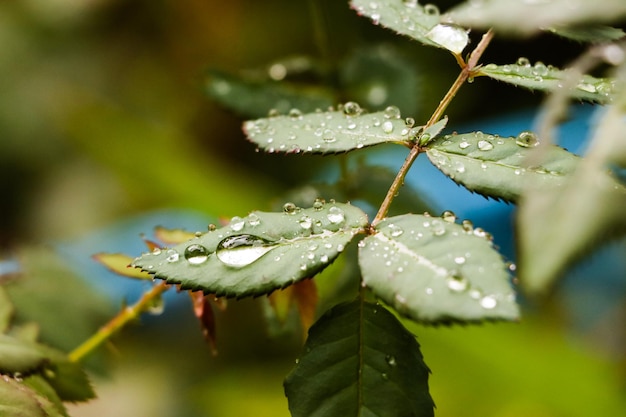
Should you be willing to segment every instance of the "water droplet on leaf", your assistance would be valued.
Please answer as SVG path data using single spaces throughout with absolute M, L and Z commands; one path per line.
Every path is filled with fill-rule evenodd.
M 460 292 L 464 291 L 468 288 L 469 284 L 466 278 L 465 278 L 457 272 L 453 272 L 446 280 L 446 284 L 448 288 L 452 291 L 456 292 Z
M 390 224 L 388 227 L 390 231 L 390 235 L 393 237 L 397 237 L 403 234 L 403 232 L 404 232 L 402 228 L 394 224 Z
M 192 244 L 185 249 L 184 254 L 185 259 L 192 265 L 199 265 L 203 264 L 207 260 L 209 256 L 209 252 L 204 246 L 197 244 Z
M 383 114 L 385 118 L 390 119 L 397 119 L 401 118 L 401 113 L 398 107 L 394 106 L 389 106 L 384 110 Z
M 534 132 L 530 131 L 522 131 L 516 138 L 516 144 L 519 146 L 528 148 L 529 147 L 533 147 L 538 145 L 538 140 L 537 136 Z
M 268 244 L 269 242 L 259 237 L 245 234 L 245 235 L 229 236 L 220 242 L 217 248 L 216 255 L 221 262 L 230 267 L 240 268 L 249 265 L 274 248 L 276 246 Z
M 236 216 L 231 219 L 230 224 L 230 228 L 234 231 L 240 231 L 245 225 L 245 221 L 240 217 Z
M 441 216 L 443 219 L 445 221 L 449 223 L 455 223 L 456 221 L 456 216 L 454 212 L 447 210 L 443 212 Z
M 494 146 L 491 142 L 484 140 L 480 140 L 478 143 L 478 149 L 482 150 L 480 151 L 486 151 L 491 150 L 495 147 Z
M 283 205 L 283 212 L 289 214 L 294 214 L 298 209 L 298 208 L 295 204 L 291 202 L 288 202 Z
M 394 355 L 386 355 L 385 360 L 386 361 L 388 365 L 393 367 L 397 365 L 397 361 Z
M 359 104 L 355 102 L 346 102 L 343 107 L 343 111 L 346 116 L 358 116 L 361 112 L 361 108 Z
M 480 304 L 483 308 L 488 309 L 492 309 L 496 307 L 497 305 L 497 301 L 495 297 L 491 295 L 487 295 L 480 300 Z
M 530 62 L 528 58 L 524 57 L 521 57 L 517 60 L 516 64 L 523 67 L 530 67 Z
M 382 124 L 382 128 L 383 132 L 388 134 L 392 133 L 394 129 L 393 125 L 391 121 L 386 121 Z
M 294 108 L 290 110 L 288 115 L 291 119 L 298 120 L 302 119 L 303 115 L 301 111 L 298 109 Z
M 338 207 L 334 206 L 329 209 L 327 216 L 328 219 L 331 223 L 336 224 L 342 223 L 345 219 L 343 210 Z
M 167 256 L 166 261 L 170 263 L 173 263 L 179 261 L 180 257 L 178 252 L 177 251 L 173 249 L 169 249 L 166 253 Z
M 440 12 L 438 7 L 436 5 L 432 4 L 426 4 L 424 7 L 424 12 L 428 15 L 434 16 L 439 15 Z

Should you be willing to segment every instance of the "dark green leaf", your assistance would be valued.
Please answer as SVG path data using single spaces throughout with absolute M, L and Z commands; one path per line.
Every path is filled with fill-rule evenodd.
M 35 344 L 22 341 L 7 335 L 0 335 L 0 374 L 17 374 L 15 373 L 25 374 L 32 372 L 42 367 L 49 358 Z
M 534 90 L 550 92 L 558 89 L 567 75 L 566 71 L 548 66 L 540 62 L 531 65 L 527 59 L 521 58 L 517 64 L 498 65 L 492 64 L 488 64 L 480 68 L 478 74 L 487 76 L 500 81 Z M 593 77 L 589 75 L 583 75 L 581 79 L 569 93 L 572 98 L 603 103 L 609 102 L 614 89 L 613 83 L 609 79 Z
M 506 266 L 499 253 L 493 247 L 490 235 L 480 228 L 475 229 L 466 220 L 463 225 L 455 224 L 456 217 L 448 211 L 442 218 L 410 214 L 388 218 L 376 225 L 376 233 L 364 239 L 359 246 L 359 262 L 364 282 L 375 294 L 402 314 L 414 320 L 432 323 L 443 322 L 466 322 L 486 320 L 516 320 L 520 316 Z
M 580 158 L 557 146 L 550 145 L 545 148 L 539 165 L 527 166 L 527 159 L 533 152 L 538 142 L 534 133 L 526 131 L 515 137 L 501 137 L 478 132 L 456 135 L 449 135 L 438 139 L 430 144 L 427 154 L 432 163 L 455 182 L 464 186 L 471 191 L 487 196 L 507 201 L 516 202 L 526 187 L 551 184 L 557 186 L 563 183 L 568 175 L 572 173 L 580 162 Z
M 14 310 L 13 306 L 4 288 L 0 286 L 0 333 L 6 332 L 10 325 L 13 316 Z
M 79 364 L 69 361 L 66 355 L 58 351 L 48 348 L 43 348 L 52 362 L 46 366 L 46 371 L 42 374 L 46 381 L 55 391 L 61 400 L 72 402 L 85 401 L 95 397 L 95 394 L 85 372 Z
M 601 25 L 588 25 L 590 26 L 555 28 L 551 28 L 550 32 L 566 38 L 581 42 L 606 42 L 618 40 L 626 36 L 626 34 L 622 29 Z
M 548 28 L 576 26 L 592 23 L 604 23 L 617 22 L 626 16 L 626 3 L 622 0 L 605 0 L 600 3 L 587 0 L 560 0 L 538 1 L 500 0 L 495 1 L 465 2 L 455 8 L 448 14 L 448 18 L 453 21 L 464 25 L 486 29 L 493 28 L 499 33 L 522 35 L 526 36 Z
M 133 265 L 141 268 L 170 283 L 180 283 L 183 289 L 201 290 L 221 296 L 236 297 L 266 294 L 305 278 L 310 278 L 330 264 L 343 250 L 356 234 L 362 232 L 368 223 L 366 215 L 359 208 L 346 204 L 333 203 L 325 204 L 318 201 L 312 209 L 301 209 L 290 203 L 285 205 L 285 213 L 254 212 L 244 218 L 234 217 L 228 225 L 168 250 L 159 250 L 136 259 Z
M 255 77 L 238 77 L 215 70 L 209 72 L 209 76 L 206 82 L 206 89 L 209 95 L 221 104 L 246 117 L 261 117 L 267 115 L 269 110 L 273 109 L 282 112 L 287 112 L 292 108 L 298 108 L 307 112 L 313 111 L 318 108 L 327 108 L 335 102 L 333 91 L 323 87 L 310 85 L 300 85 L 284 81 L 278 81 L 270 79 L 259 79 Z
M 42 396 L 48 399 L 56 408 L 56 409 L 61 410 L 65 413 L 66 411 L 62 401 L 53 387 L 40 375 L 32 375 L 23 379 L 23 384 L 34 390 L 37 394 Z
M 383 0 L 376 1 L 362 0 L 351 0 L 351 7 L 356 10 L 358 14 L 369 17 L 374 23 L 393 30 L 400 34 L 408 36 L 426 45 L 447 49 L 459 56 L 468 43 L 469 38 L 466 30 L 455 25 L 441 23 L 441 17 L 438 8 L 431 4 L 422 7 L 417 1 Z
M 381 306 L 357 301 L 337 305 L 327 312 L 311 327 L 303 355 L 295 368 L 285 380 L 285 389 L 292 417 L 334 416 L 353 417 L 363 416 L 376 417 L 430 417 L 434 415 L 434 404 L 428 390 L 428 376 L 430 371 L 424 362 L 417 341 L 398 321 L 394 316 Z
M 23 383 L 10 378 L 0 378 L 0 415 L 3 417 L 67 417 L 65 411 L 60 409 L 44 395 Z
M 312 153 L 323 154 L 345 152 L 384 143 L 393 143 L 406 144 L 411 140 L 413 131 L 400 116 L 400 110 L 394 106 L 388 107 L 385 111 L 366 114 L 355 102 L 348 102 L 343 105 L 341 110 L 303 114 L 298 110 L 292 110 L 289 115 L 285 115 L 259 119 L 245 122 L 243 128 L 248 138 L 262 149 L 270 153 L 276 152 L 289 153 Z

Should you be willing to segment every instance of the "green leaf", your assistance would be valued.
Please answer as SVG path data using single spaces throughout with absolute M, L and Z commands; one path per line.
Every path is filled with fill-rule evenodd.
M 46 347 L 42 347 L 52 362 L 46 366 L 46 371 L 41 373 L 47 382 L 55 391 L 61 400 L 72 402 L 85 401 L 94 398 L 96 395 L 86 374 L 83 369 L 79 364 L 69 361 L 66 355 L 61 352 Z
M 285 213 L 254 212 L 244 218 L 234 217 L 229 225 L 167 250 L 162 250 L 141 256 L 134 261 L 133 266 L 139 267 L 170 283 L 180 284 L 183 289 L 199 290 L 219 296 L 238 297 L 266 294 L 303 279 L 312 277 L 326 267 L 338 256 L 357 233 L 361 233 L 368 224 L 367 217 L 359 208 L 347 204 L 333 203 L 324 204 L 318 200 L 313 208 L 301 209 L 290 203 L 285 204 Z
M 358 14 L 369 17 L 374 23 L 393 30 L 400 34 L 408 36 L 426 45 L 446 49 L 459 56 L 469 41 L 467 30 L 452 24 L 442 24 L 438 8 L 431 4 L 423 6 L 414 1 L 390 0 L 371 1 L 367 0 L 351 0 L 351 7 L 356 10 Z
M 51 385 L 40 375 L 32 375 L 23 379 L 23 384 L 33 390 L 38 394 L 48 399 L 56 408 L 56 409 L 61 410 L 65 413 L 66 411 L 61 399 L 59 397 L 57 393 Z
M 431 162 L 440 170 L 458 184 L 462 185 L 471 191 L 490 197 L 516 203 L 525 189 L 530 186 L 536 187 L 550 184 L 556 186 L 563 184 L 567 175 L 571 174 L 580 162 L 580 158 L 557 146 L 551 145 L 544 148 L 539 165 L 528 166 L 527 159 L 533 152 L 538 142 L 534 133 L 525 130 L 516 137 L 503 137 L 476 132 L 442 137 L 429 144 L 427 154 Z
M 67 417 L 65 411 L 60 409 L 43 394 L 25 384 L 10 378 L 0 378 L 0 415 L 4 417 Z
M 260 79 L 256 77 L 239 77 L 215 70 L 211 70 L 206 81 L 206 91 L 211 97 L 224 106 L 246 117 L 263 117 L 272 109 L 285 113 L 295 107 L 307 112 L 312 111 L 318 108 L 327 108 L 335 102 L 335 98 L 333 92 L 325 87 L 292 83 L 287 81 L 280 81 L 269 79 Z
M 407 126 L 406 122 L 401 119 L 399 108 L 391 106 L 381 112 L 365 114 L 358 104 L 353 102 L 348 102 L 343 105 L 341 110 L 303 114 L 299 110 L 293 109 L 289 115 L 285 115 L 259 119 L 245 122 L 243 128 L 248 138 L 266 152 L 303 153 L 312 153 L 323 154 L 345 152 L 384 143 L 392 143 L 407 144 L 411 139 L 412 125 Z
M 419 137 L 419 142 L 420 146 L 424 146 L 434 140 L 445 127 L 447 125 L 448 119 L 446 115 L 442 119 L 425 129 Z
M 498 65 L 492 64 L 488 64 L 479 69 L 478 75 L 483 75 L 500 81 L 534 90 L 537 90 L 549 92 L 557 90 L 567 75 L 567 71 L 562 70 L 537 62 L 533 65 L 525 58 L 520 58 L 516 64 Z M 612 94 L 614 90 L 614 86 L 610 79 L 593 77 L 589 75 L 583 75 L 579 82 L 569 93 L 572 98 L 603 103 L 610 102 Z
M 434 404 L 428 390 L 429 369 L 424 362 L 418 344 L 413 335 L 408 332 L 391 313 L 381 306 L 357 301 L 337 305 L 328 311 L 311 327 L 305 347 L 305 352 L 294 369 L 285 380 L 285 390 L 289 403 L 292 417 L 332 416 L 356 417 L 360 416 L 379 417 L 430 417 L 434 415 Z
M 42 367 L 49 358 L 35 344 L 26 342 L 7 335 L 0 335 L 0 373 L 5 374 L 26 374 L 34 371 Z
M 466 220 L 463 225 L 455 224 L 456 218 L 450 211 L 442 217 L 409 214 L 388 218 L 376 225 L 376 233 L 364 239 L 359 246 L 359 260 L 364 284 L 386 303 L 392 305 L 399 313 L 417 321 L 432 323 L 445 322 L 469 322 L 485 320 L 518 320 L 519 313 L 506 265 L 500 255 L 493 247 L 490 235 L 480 228 L 475 229 Z
M 587 26 L 575 27 L 551 28 L 549 31 L 559 36 L 581 42 L 591 42 L 596 43 L 614 41 L 618 40 L 626 36 L 626 34 L 622 29 L 601 25 L 585 25 Z
M 0 286 L 0 333 L 5 333 L 10 326 L 14 311 L 14 308 L 12 303 L 3 287 Z
M 459 5 L 448 13 L 447 18 L 452 21 L 460 24 L 483 29 L 493 28 L 498 33 L 527 36 L 547 28 L 575 26 L 591 23 L 604 23 L 617 22 L 626 17 L 626 3 L 622 0 L 605 0 L 600 3 L 587 0 L 561 0 L 539 1 L 498 0 L 475 2 L 466 2 Z

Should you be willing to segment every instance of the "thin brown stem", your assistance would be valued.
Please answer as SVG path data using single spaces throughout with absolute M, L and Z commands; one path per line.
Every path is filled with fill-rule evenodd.
M 136 318 L 149 307 L 149 305 L 171 286 L 166 283 L 162 282 L 153 287 L 151 290 L 143 294 L 141 298 L 132 306 L 126 307 L 93 335 L 88 339 L 72 351 L 68 356 L 69 360 L 73 362 L 77 362 L 81 360 L 90 353 L 92 352 L 107 340 L 117 331 Z
M 479 60 L 493 37 L 493 32 L 490 30 L 484 34 L 481 40 L 474 50 L 470 54 L 467 64 L 463 66 L 460 73 L 457 78 L 443 98 L 427 123 L 425 128 L 432 126 L 443 117 L 445 111 L 461 87 L 475 71 Z M 416 141 L 412 146 L 410 151 L 390 187 L 372 223 L 372 228 L 386 217 L 393 200 L 398 193 L 400 188 L 404 183 L 405 178 L 410 168 L 415 160 L 423 150 Z

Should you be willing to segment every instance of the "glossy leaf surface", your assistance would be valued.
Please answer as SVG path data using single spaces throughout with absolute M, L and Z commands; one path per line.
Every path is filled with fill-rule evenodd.
M 430 144 L 427 154 L 432 163 L 455 182 L 464 186 L 471 191 L 487 196 L 507 201 L 516 202 L 527 187 L 547 185 L 560 186 L 565 180 L 566 176 L 572 173 L 580 162 L 580 158 L 557 146 L 546 147 L 540 159 L 540 164 L 533 166 L 527 166 L 527 159 L 533 152 L 538 142 L 534 133 L 526 131 L 515 137 L 501 137 L 478 132 L 441 137 Z
M 426 45 L 447 49 L 457 55 L 461 53 L 469 41 L 468 35 L 465 29 L 451 24 L 442 24 L 438 8 L 431 4 L 423 6 L 416 1 L 388 0 L 371 1 L 367 0 L 352 0 L 351 5 L 359 14 L 369 17 L 374 23 L 393 30 L 400 34 L 408 36 Z
M 534 90 L 545 91 L 550 92 L 558 89 L 566 76 L 566 71 L 560 70 L 546 65 L 540 62 L 531 65 L 526 59 L 522 58 L 517 64 L 498 65 L 492 64 L 488 64 L 480 68 L 478 74 L 487 76 L 500 81 Z M 603 78 L 598 78 L 587 75 L 583 75 L 580 80 L 570 92 L 570 96 L 577 99 L 605 103 L 610 101 L 614 88 L 610 80 Z
M 359 208 L 346 204 L 317 202 L 314 208 L 302 209 L 290 204 L 285 204 L 285 212 L 279 213 L 254 212 L 244 218 L 236 217 L 226 226 L 169 249 L 165 249 L 144 255 L 134 261 L 133 265 L 140 268 L 169 283 L 181 284 L 182 289 L 200 290 L 220 296 L 237 297 L 266 294 L 289 285 L 302 279 L 311 277 L 329 265 L 343 250 L 356 234 L 361 232 L 368 223 L 366 215 Z
M 333 416 L 356 417 L 360 416 L 411 417 L 432 417 L 434 405 L 428 390 L 428 376 L 430 371 L 424 362 L 416 340 L 391 313 L 381 306 L 357 301 L 337 305 L 329 310 L 311 327 L 305 347 L 305 352 L 285 381 L 285 389 L 292 417 Z
M 343 104 L 343 109 L 338 111 L 325 111 L 303 114 L 298 110 L 293 110 L 289 114 L 244 122 L 243 128 L 247 138 L 269 153 L 279 152 L 286 153 L 312 153 L 323 154 L 345 152 L 384 143 L 407 143 L 411 138 L 411 130 L 401 118 L 399 108 L 390 106 L 385 111 L 365 114 L 359 105 L 353 102 Z
M 359 246 L 359 260 L 364 284 L 386 303 L 390 304 L 400 313 L 414 320 L 431 323 L 444 322 L 460 322 L 490 320 L 517 320 L 519 313 L 506 264 L 492 245 L 490 236 L 482 229 L 472 227 L 470 223 L 456 224 L 453 213 L 447 213 L 442 217 L 437 217 L 409 214 L 388 218 L 376 225 L 376 233 L 364 239 Z

